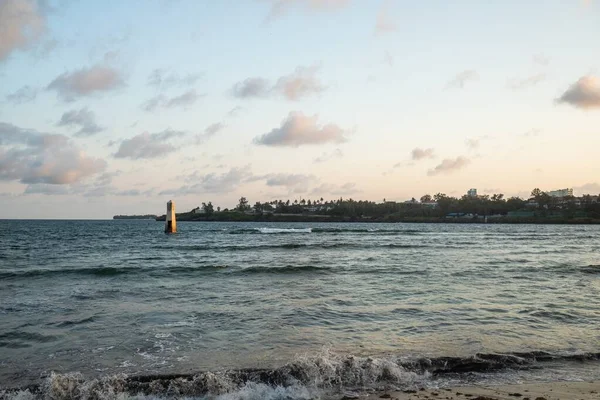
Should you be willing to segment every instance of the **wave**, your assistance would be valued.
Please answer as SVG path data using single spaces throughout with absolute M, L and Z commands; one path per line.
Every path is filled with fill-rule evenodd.
M 102 277 L 113 276 L 132 273 L 141 271 L 142 269 L 138 267 L 114 267 L 98 266 L 96 267 L 73 268 L 57 269 L 38 269 L 19 271 L 14 271 L 0 272 L 0 279 L 18 278 L 25 277 L 35 277 L 53 275 L 70 275 L 68 274 L 85 275 L 98 276 Z
M 336 249 L 341 248 L 348 249 L 353 248 L 357 249 L 380 248 L 426 248 L 431 247 L 446 248 L 450 247 L 448 246 L 420 244 L 405 244 L 399 243 L 381 244 L 348 243 L 344 242 L 340 243 L 278 243 L 274 244 L 238 245 L 213 246 L 209 245 L 187 245 L 170 247 L 164 246 L 157 249 L 165 249 L 181 251 L 227 251 L 254 251 L 280 249 Z M 460 246 L 451 246 L 455 248 L 460 248 Z
M 332 268 L 309 265 L 300 266 L 296 265 L 287 265 L 280 267 L 250 267 L 239 270 L 240 273 L 249 274 L 293 274 L 305 272 L 328 272 L 332 270 Z
M 261 227 L 256 228 L 245 228 L 228 230 L 227 228 L 221 229 L 212 229 L 207 231 L 210 232 L 232 234 L 290 234 L 313 233 L 321 234 L 326 233 L 350 233 L 359 234 L 370 233 L 382 235 L 409 235 L 413 234 L 428 233 L 417 229 L 404 229 L 400 230 L 396 229 L 360 228 L 286 228 Z
M 280 228 L 262 227 L 257 228 L 253 228 L 237 229 L 229 230 L 225 229 L 215 230 L 211 230 L 211 232 L 218 232 L 232 234 L 291 234 L 308 233 L 312 233 L 312 228 Z
M 469 357 L 451 357 L 408 359 L 396 357 L 376 358 L 326 352 L 316 356 L 302 356 L 290 363 L 275 369 L 252 369 L 228 370 L 190 374 L 128 376 L 124 374 L 110 375 L 94 379 L 87 379 L 80 373 L 61 374 L 53 373 L 41 384 L 20 388 L 0 390 L 0 400 L 45 399 L 50 398 L 55 400 L 116 398 L 123 399 L 134 397 L 138 399 L 177 398 L 232 399 L 286 399 L 291 400 L 316 398 L 327 395 L 382 388 L 400 390 L 414 389 L 424 387 L 439 386 L 443 376 L 449 376 L 449 380 L 455 382 L 472 382 L 474 373 L 496 373 L 503 370 L 521 370 L 542 368 L 545 362 L 596 362 L 600 360 L 600 353 L 587 353 L 563 355 L 538 351 L 525 353 L 495 354 L 479 354 Z

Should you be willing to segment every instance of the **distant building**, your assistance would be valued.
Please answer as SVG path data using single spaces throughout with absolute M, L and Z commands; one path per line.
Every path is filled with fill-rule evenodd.
M 468 190 L 467 195 L 467 196 L 471 197 L 475 197 L 479 196 L 477 194 L 477 189 L 473 188 L 472 188 Z
M 192 210 L 194 214 L 205 214 L 206 212 L 203 207 L 198 207 Z
M 550 191 L 548 193 L 549 196 L 559 198 L 570 196 L 573 196 L 573 189 L 571 188 L 565 188 L 567 189 L 562 189 Z

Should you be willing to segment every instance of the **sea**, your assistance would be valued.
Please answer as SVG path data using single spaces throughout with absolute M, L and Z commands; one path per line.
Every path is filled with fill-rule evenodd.
M 165 235 L 163 223 L 147 220 L 77 221 L 38 220 L 4 220 L 0 222 L 0 399 L 124 399 L 128 398 L 269 399 L 329 399 L 390 389 L 415 390 L 419 388 L 563 380 L 600 380 L 600 225 L 285 223 L 178 222 L 178 234 Z

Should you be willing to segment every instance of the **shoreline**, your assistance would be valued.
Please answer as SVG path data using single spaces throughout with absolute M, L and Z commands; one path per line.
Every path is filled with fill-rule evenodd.
M 311 216 L 263 215 L 259 216 L 247 215 L 238 215 L 229 217 L 190 217 L 187 215 L 177 215 L 176 217 L 178 222 L 240 222 L 285 223 L 396 223 L 455 224 L 498 224 L 513 225 L 517 224 L 540 225 L 596 225 L 600 224 L 600 220 L 590 219 L 539 218 L 541 217 L 527 218 L 512 218 L 508 217 L 498 218 L 490 218 L 486 221 L 481 218 L 395 218 L 360 218 L 344 217 L 322 216 Z M 161 216 L 156 218 L 156 222 L 165 222 L 165 217 Z M 127 218 L 119 218 L 122 220 Z
M 450 388 L 409 390 L 399 391 L 380 391 L 368 395 L 352 394 L 347 394 L 339 399 L 364 399 L 372 400 L 379 399 L 414 400 L 422 399 L 427 400 L 437 399 L 450 400 L 539 400 L 600 400 L 600 381 L 574 382 L 553 381 L 541 383 L 528 383 L 501 385 L 467 386 L 458 386 Z

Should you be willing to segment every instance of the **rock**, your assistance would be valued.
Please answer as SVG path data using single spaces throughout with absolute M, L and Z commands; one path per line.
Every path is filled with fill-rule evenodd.
M 391 398 L 392 396 L 390 394 L 386 393 L 384 394 L 383 394 L 379 397 L 382 398 Z

